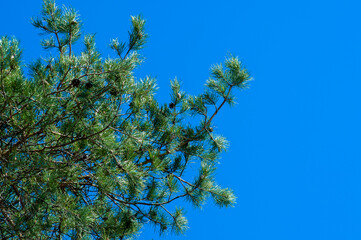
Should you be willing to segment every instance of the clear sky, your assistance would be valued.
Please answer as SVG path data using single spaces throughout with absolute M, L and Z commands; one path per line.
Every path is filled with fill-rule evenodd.
M 138 78 L 150 75 L 158 78 L 159 98 L 162 102 L 169 98 L 169 80 L 177 76 L 183 82 L 184 90 L 196 94 L 201 92 L 212 64 L 222 62 L 229 52 L 242 59 L 254 78 L 249 89 L 238 94 L 238 106 L 226 109 L 217 117 L 217 132 L 226 136 L 231 143 L 229 150 L 222 156 L 217 175 L 218 181 L 222 186 L 233 188 L 238 197 L 236 208 L 218 209 L 211 201 L 201 210 L 188 208 L 189 229 L 185 236 L 168 235 L 162 238 L 146 228 L 140 239 L 213 240 L 217 239 L 246 240 L 361 240 L 361 125 L 361 60 L 361 2 L 356 0 L 295 0 L 222 0 L 181 1 L 135 0 L 88 0 L 62 1 L 58 4 L 70 4 L 78 10 L 84 22 L 84 33 L 96 33 L 97 45 L 105 57 L 112 52 L 106 47 L 112 38 L 126 39 L 130 16 L 141 13 L 147 21 L 147 31 L 150 36 L 148 44 L 143 51 L 146 61 L 137 73 Z M 39 44 L 40 38 L 29 22 L 30 17 L 38 15 L 42 0 L 1 1 L 0 20 L 0 35 L 13 35 L 20 39 L 26 62 L 41 55 L 46 56 Z

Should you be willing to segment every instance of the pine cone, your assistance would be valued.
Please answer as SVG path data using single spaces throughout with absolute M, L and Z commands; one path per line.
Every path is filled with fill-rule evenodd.
M 93 85 L 90 81 L 86 83 L 85 86 L 86 89 L 89 89 L 93 87 Z
M 80 80 L 78 79 L 73 79 L 71 83 L 73 87 L 78 87 L 80 84 Z

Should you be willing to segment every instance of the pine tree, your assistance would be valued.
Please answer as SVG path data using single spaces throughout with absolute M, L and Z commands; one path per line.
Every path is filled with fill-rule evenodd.
M 0 45 L 0 238 L 5 239 L 127 239 L 135 237 L 144 224 L 152 224 L 161 232 L 170 231 L 182 234 L 188 226 L 182 208 L 173 208 L 183 199 L 200 208 L 210 196 L 219 207 L 233 206 L 235 197 L 230 189 L 222 188 L 216 184 L 214 176 L 220 153 L 228 147 L 225 138 L 214 133 L 212 121 L 224 105 L 234 103 L 234 90 L 246 88 L 250 76 L 236 57 L 228 57 L 224 64 L 214 65 L 211 69 L 211 75 L 202 94 L 193 96 L 183 92 L 177 79 L 171 82 L 171 101 L 167 104 L 161 104 L 155 99 L 156 83 L 154 78 L 137 79 L 132 72 L 143 62 L 138 52 L 146 44 L 147 36 L 144 30 L 145 21 L 139 16 L 132 17 L 129 38 L 126 42 L 120 42 L 116 39 L 112 40 L 110 46 L 117 54 L 116 58 L 102 59 L 95 46 L 94 34 L 82 37 L 81 30 L 82 24 L 76 11 L 67 7 L 59 8 L 53 0 L 44 0 L 40 17 L 32 19 L 32 24 L 46 36 L 41 42 L 42 47 L 54 53 L 52 57 L 37 60 L 26 66 L 22 63 L 19 43 L 15 38 L 1 37 Z M 84 49 L 80 54 L 74 53 L 72 46 L 82 38 Z M 193 174 L 194 166 L 199 166 L 199 170 Z

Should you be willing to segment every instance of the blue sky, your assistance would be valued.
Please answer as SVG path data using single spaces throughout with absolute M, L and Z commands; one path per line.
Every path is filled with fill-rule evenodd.
M 150 229 L 145 229 L 140 239 L 180 239 L 291 240 L 354 240 L 361 238 L 361 154 L 360 150 L 361 122 L 361 71 L 361 5 L 359 1 L 306 0 L 300 1 L 263 0 L 183 1 L 107 0 L 67 1 L 58 1 L 58 4 L 69 4 L 78 10 L 84 22 L 84 33 L 96 33 L 97 45 L 105 57 L 112 52 L 106 47 L 112 38 L 117 37 L 125 39 L 129 25 L 129 16 L 141 13 L 147 21 L 147 31 L 151 38 L 143 51 L 146 61 L 137 73 L 140 78 L 148 74 L 158 78 L 159 98 L 162 102 L 169 97 L 169 80 L 177 76 L 183 83 L 184 90 L 196 94 L 201 92 L 211 65 L 222 61 L 229 52 L 241 58 L 254 78 L 248 90 L 239 92 L 236 107 L 225 109 L 216 119 L 218 133 L 225 135 L 231 143 L 229 150 L 222 157 L 217 174 L 218 182 L 223 186 L 232 188 L 238 197 L 236 208 L 218 209 L 211 201 L 201 210 L 188 208 L 189 229 L 185 236 L 168 235 L 161 238 Z M 13 35 L 21 40 L 25 62 L 45 54 L 39 44 L 40 38 L 28 20 L 39 13 L 42 0 L 20 1 L 1 1 L 0 35 Z

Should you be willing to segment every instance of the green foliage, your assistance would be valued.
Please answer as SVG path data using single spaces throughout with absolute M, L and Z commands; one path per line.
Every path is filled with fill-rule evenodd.
M 59 239 L 66 237 L 73 239 L 129 239 L 135 237 L 145 223 L 153 224 L 161 233 L 169 230 L 179 234 L 187 230 L 187 221 L 181 208 L 170 209 L 177 200 L 185 199 L 200 208 L 210 196 L 219 207 L 233 206 L 236 198 L 231 190 L 219 187 L 215 182 L 214 175 L 219 154 L 226 149 L 228 143 L 224 138 L 215 134 L 211 122 L 225 104 L 234 104 L 233 90 L 245 88 L 250 76 L 236 57 L 228 57 L 224 65 L 216 65 L 211 68 L 211 78 L 207 81 L 205 92 L 197 96 L 191 96 L 182 91 L 178 80 L 171 81 L 170 104 L 160 105 L 155 98 L 157 88 L 155 79 L 148 77 L 138 80 L 133 74 L 134 69 L 140 65 L 142 60 L 138 52 L 145 44 L 147 37 L 144 30 L 145 21 L 139 16 L 132 17 L 128 42 L 120 42 L 115 38 L 109 45 L 117 54 L 117 58 L 102 59 L 96 48 L 94 35 L 84 35 L 83 40 L 84 50 L 78 54 L 72 52 L 72 45 L 81 38 L 81 22 L 75 9 L 58 8 L 53 0 L 44 0 L 41 17 L 32 19 L 32 23 L 46 38 L 41 41 L 42 47 L 57 52 L 54 57 L 36 60 L 28 65 L 29 75 L 25 76 L 18 40 L 2 37 L 0 41 L 0 235 L 1 239 Z M 198 174 L 192 172 L 192 167 L 201 165 Z M 194 180 L 186 180 L 193 174 Z

